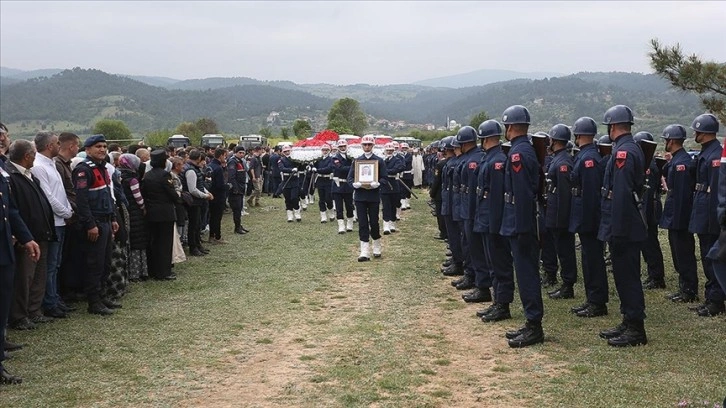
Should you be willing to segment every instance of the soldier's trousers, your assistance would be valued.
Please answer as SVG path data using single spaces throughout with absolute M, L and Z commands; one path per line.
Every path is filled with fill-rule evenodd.
M 300 191 L 299 187 L 293 187 L 291 188 L 286 188 L 283 190 L 283 194 L 285 201 L 286 210 L 297 210 L 301 208 L 299 203 L 300 199 Z
M 350 219 L 354 218 L 353 193 L 333 193 L 332 195 L 335 203 L 336 213 L 336 219 L 342 220 L 342 219 L 346 218 Z M 345 211 L 345 217 L 344 214 L 344 209 Z
M 540 240 L 541 244 L 540 258 L 542 262 L 542 266 L 543 270 L 548 277 L 553 280 L 557 280 L 557 272 L 559 268 L 556 249 L 555 240 L 551 230 L 546 228 L 541 231 L 542 236 Z
M 98 239 L 94 242 L 89 241 L 87 237 L 83 237 L 82 246 L 82 250 L 85 261 L 84 288 L 88 301 L 89 305 L 100 301 L 102 296 L 102 285 L 106 280 L 110 271 L 113 246 L 112 234 L 110 221 L 102 221 L 96 220 L 96 225 L 98 228 Z
M 658 236 L 659 230 L 657 224 L 648 225 L 648 236 L 642 247 L 642 251 L 643 257 L 647 265 L 647 270 L 648 278 L 652 280 L 656 280 L 660 281 L 664 280 L 664 265 L 663 256 Z
M 626 320 L 641 321 L 645 319 L 645 305 L 642 284 L 640 280 L 640 252 L 642 243 L 631 241 L 618 237 L 610 240 L 608 244 L 610 249 L 614 281 L 620 301 L 620 310 Z
M 441 206 L 442 204 L 440 200 L 436 201 L 435 202 L 435 209 L 437 222 L 437 226 L 439 231 L 439 236 L 445 239 L 447 238 L 447 233 L 446 226 L 444 218 L 444 216 L 440 215 L 441 213 Z
M 454 264 L 458 265 L 462 265 L 464 260 L 464 256 L 462 252 L 461 239 L 462 232 L 459 226 L 458 222 L 454 221 L 450 215 L 444 216 L 447 231 L 448 241 L 448 246 L 452 253 L 452 257 Z
M 679 288 L 684 293 L 696 295 L 698 291 L 697 263 L 695 255 L 695 239 L 693 234 L 686 230 L 668 230 L 669 246 L 670 246 L 674 267 L 679 276 Z
M 555 228 L 550 229 L 551 235 L 554 239 L 556 248 L 556 255 L 559 260 L 560 268 L 560 274 L 563 284 L 563 285 L 572 286 L 577 282 L 577 265 L 575 249 L 575 235 L 564 228 Z
M 484 243 L 488 258 L 491 262 L 492 274 L 491 278 L 495 302 L 501 304 L 508 304 L 512 303 L 514 294 L 514 280 L 513 261 L 509 239 L 498 234 L 485 233 L 484 236 Z
M 411 197 L 411 193 L 405 188 L 401 187 L 400 195 L 399 199 L 410 199 Z M 413 178 L 402 178 L 401 180 L 405 186 L 406 185 L 409 189 L 413 189 Z
M 392 221 L 396 221 L 396 202 L 398 201 L 400 205 L 399 192 L 394 192 L 390 193 L 381 193 L 382 212 L 382 216 L 383 220 L 387 222 Z
M 235 227 L 240 227 L 241 225 L 243 202 L 243 194 L 229 194 L 228 201 L 232 212 L 233 220 Z
M 483 233 L 473 232 L 474 220 L 464 220 L 464 232 L 467 238 L 469 249 L 469 264 L 468 269 L 472 271 L 474 279 L 474 286 L 480 289 L 487 289 L 492 286 L 491 277 L 491 263 L 487 255 L 484 243 Z
M 535 322 L 541 322 L 544 314 L 544 311 L 538 267 L 539 246 L 536 234 L 533 232 L 529 233 L 519 234 L 509 237 L 517 283 L 518 288 L 526 319 Z
M 317 189 L 318 189 L 319 198 L 318 202 L 319 206 L 319 211 L 322 212 L 333 208 L 333 200 L 331 191 L 330 180 L 326 179 L 328 182 L 326 186 L 318 185 Z
M 596 305 L 605 305 L 609 299 L 609 288 L 604 257 L 604 246 L 603 242 L 597 239 L 597 232 L 589 232 L 585 233 L 578 233 L 581 244 L 581 261 L 583 272 L 583 278 L 587 302 Z
M 356 201 L 355 204 L 359 227 L 359 240 L 365 242 L 369 242 L 370 238 L 374 240 L 380 239 L 379 210 L 380 206 L 380 202 Z
M 719 303 L 724 302 L 725 298 L 724 293 L 715 277 L 713 261 L 707 257 L 707 255 L 711 248 L 718 239 L 718 235 L 706 234 L 698 234 L 700 249 L 700 253 L 702 265 L 706 279 L 704 296 L 705 300 Z

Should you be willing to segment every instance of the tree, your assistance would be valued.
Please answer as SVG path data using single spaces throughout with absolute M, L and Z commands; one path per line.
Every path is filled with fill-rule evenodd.
M 268 138 L 270 138 L 272 133 L 270 128 L 268 127 L 262 127 L 258 132 L 259 134 Z
M 474 128 L 477 129 L 481 123 L 489 119 L 490 119 L 488 115 L 485 111 L 482 111 L 477 114 L 473 116 L 471 120 L 469 125 Z
M 93 130 L 93 134 L 103 134 L 107 140 L 126 140 L 131 139 L 131 133 L 127 126 L 121 120 L 102 119 L 95 124 Z
M 657 39 L 652 39 L 651 44 L 653 51 L 648 54 L 651 59 L 650 65 L 658 75 L 670 81 L 673 86 L 685 90 L 694 92 L 698 94 L 704 107 L 718 117 L 722 123 L 726 122 L 726 64 L 714 62 L 704 62 L 694 54 L 688 57 L 685 56 L 679 44 L 670 47 L 661 45 Z
M 213 119 L 209 118 L 201 118 L 196 121 L 196 126 L 202 135 L 207 134 L 215 134 L 219 133 L 217 123 Z
M 193 146 L 197 146 L 201 144 L 201 138 L 202 134 L 194 122 L 182 122 L 176 127 L 175 133 L 183 135 L 189 138 L 190 142 Z
M 297 119 L 293 125 L 293 133 L 295 134 L 296 138 L 300 140 L 306 138 L 311 135 L 312 129 L 310 123 L 306 120 L 301 119 Z
M 289 139 L 289 137 L 290 129 L 286 127 L 282 127 L 280 131 L 281 131 L 281 137 L 285 140 Z
M 331 108 L 328 114 L 328 123 L 327 128 L 335 131 L 340 134 L 344 134 L 348 133 L 358 135 L 362 135 L 363 131 L 368 127 L 367 117 L 361 108 L 359 102 L 351 98 L 343 98 L 336 101 Z

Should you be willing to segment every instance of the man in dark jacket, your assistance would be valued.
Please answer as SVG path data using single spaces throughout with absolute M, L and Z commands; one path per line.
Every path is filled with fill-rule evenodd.
M 16 257 L 17 261 L 14 283 L 14 297 L 10 317 L 10 327 L 20 330 L 34 329 L 36 323 L 43 323 L 53 320 L 44 316 L 41 309 L 42 302 L 45 292 L 48 242 L 56 240 L 52 209 L 39 183 L 34 177 L 31 172 L 36 152 L 34 147 L 29 141 L 20 139 L 14 142 L 10 147 L 8 154 L 9 160 L 6 164 L 7 172 L 10 176 L 10 185 L 21 216 L 33 237 L 40 247 L 41 255 L 37 262 L 23 255 L 24 248 L 16 248 Z
M 227 186 L 225 179 L 225 169 L 226 149 L 217 148 L 214 152 L 214 157 L 209 166 L 211 169 L 211 183 L 210 190 L 214 197 L 210 204 L 210 223 L 209 243 L 220 244 L 226 243 L 222 240 L 221 233 L 221 222 L 225 205 L 225 201 Z
M 147 257 L 150 276 L 158 280 L 175 280 L 176 276 L 172 271 L 173 231 L 176 214 L 175 205 L 180 199 L 175 190 L 171 174 L 165 170 L 167 158 L 166 150 L 160 149 L 152 152 L 150 161 L 151 169 L 146 172 L 142 186 L 142 195 L 144 199 L 146 211 L 146 217 L 149 224 L 150 238 L 149 247 L 147 251 Z

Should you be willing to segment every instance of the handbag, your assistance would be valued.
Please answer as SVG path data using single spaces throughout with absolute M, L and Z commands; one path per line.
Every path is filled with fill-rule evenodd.
M 193 206 L 194 204 L 194 198 L 190 193 L 186 191 L 182 191 L 181 193 L 181 197 L 183 202 L 186 206 Z

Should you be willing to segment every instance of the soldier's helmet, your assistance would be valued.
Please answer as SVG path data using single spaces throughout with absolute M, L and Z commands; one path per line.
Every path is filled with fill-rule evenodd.
M 395 150 L 396 148 L 396 151 L 399 147 L 399 142 L 395 141 L 390 142 L 393 144 Z
M 597 125 L 593 118 L 587 117 L 582 117 L 576 120 L 572 128 L 572 133 L 576 136 L 580 135 L 591 136 L 595 136 L 597 133 Z
M 452 136 L 448 136 L 443 138 L 441 142 L 442 148 L 442 150 L 453 150 L 455 146 L 453 144 L 454 138 L 456 137 Z
M 670 124 L 664 129 L 662 134 L 662 138 L 668 140 L 684 140 L 687 136 L 685 127 L 679 124 Z
M 339 147 L 343 146 L 347 147 L 347 140 L 345 139 L 340 139 L 337 143 L 337 147 Z
M 331 146 L 330 145 L 326 143 L 321 146 L 321 150 L 331 150 Z
M 631 109 L 624 105 L 615 105 L 607 110 L 604 115 L 602 124 L 609 125 L 623 123 L 634 124 L 634 117 Z
M 375 144 L 375 140 L 373 136 L 369 135 L 366 135 L 361 138 L 361 144 Z
M 395 150 L 395 149 L 392 143 L 386 143 L 384 146 L 384 150 L 387 151 L 391 151 Z
M 612 141 L 607 133 L 598 139 L 598 145 L 606 146 L 610 146 L 612 145 Z
M 495 120 L 491 119 L 483 122 L 479 125 L 478 130 L 478 138 L 482 139 L 497 136 L 501 136 L 503 133 L 503 128 L 502 124 Z
M 476 142 L 477 138 L 477 131 L 473 127 L 469 126 L 465 126 L 460 128 L 456 136 L 456 141 L 460 144 L 471 142 Z
M 404 142 L 405 143 L 400 143 L 400 148 L 403 149 L 408 149 L 409 147 L 409 145 L 408 144 Z
M 549 135 L 552 140 L 566 141 L 570 141 L 572 135 L 571 131 L 569 127 L 563 124 L 557 124 L 551 128 L 549 132 Z
M 530 124 L 531 120 L 530 114 L 526 107 L 519 105 L 514 105 L 507 108 L 503 113 L 502 118 L 502 122 L 504 125 L 515 124 Z
M 652 134 L 648 132 L 644 131 L 641 131 L 636 133 L 633 137 L 634 141 L 636 142 L 640 142 L 641 140 L 654 141 L 654 138 Z
M 291 147 L 288 145 L 287 145 L 283 147 L 282 150 L 283 154 L 285 152 L 289 152 L 291 151 Z
M 713 114 L 705 113 L 695 118 L 690 128 L 697 132 L 706 133 L 711 133 L 715 134 L 718 133 L 719 127 L 719 123 L 717 119 Z

